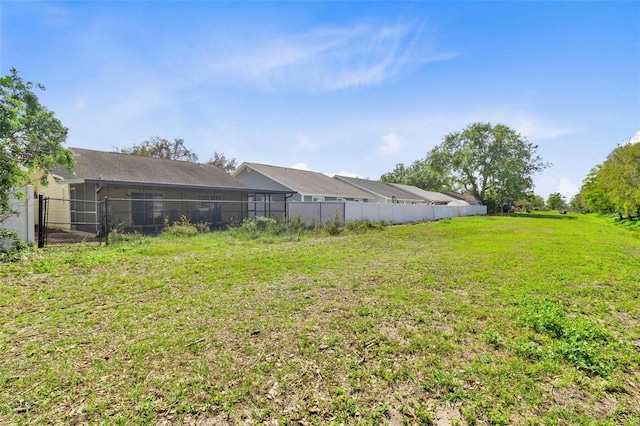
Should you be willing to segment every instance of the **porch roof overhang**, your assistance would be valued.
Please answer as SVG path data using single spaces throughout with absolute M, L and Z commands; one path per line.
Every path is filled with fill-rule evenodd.
M 244 187 L 229 187 L 221 186 L 195 185 L 164 183 L 156 183 L 129 181 L 121 181 L 97 179 L 75 178 L 70 179 L 64 179 L 57 182 L 61 184 L 97 184 L 103 186 L 107 185 L 114 186 L 160 187 L 165 188 L 180 189 L 203 190 L 234 191 L 244 192 L 250 194 L 262 193 L 275 194 L 283 194 L 287 195 L 296 193 L 291 191 L 273 190 L 255 189 Z

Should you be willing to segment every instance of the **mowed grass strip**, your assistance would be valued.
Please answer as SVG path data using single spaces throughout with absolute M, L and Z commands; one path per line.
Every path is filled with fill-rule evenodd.
M 143 238 L 104 247 L 88 246 L 44 249 L 30 254 L 20 263 L 0 264 L 0 423 L 209 424 L 388 424 L 411 424 L 447 421 L 452 424 L 639 424 L 640 409 L 640 233 L 591 216 L 524 214 L 500 217 L 467 217 L 332 237 L 262 242 L 238 240 L 225 233 L 202 234 L 189 238 Z

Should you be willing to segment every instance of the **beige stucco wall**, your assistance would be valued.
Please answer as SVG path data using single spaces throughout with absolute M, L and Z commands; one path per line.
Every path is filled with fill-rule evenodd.
M 35 197 L 34 201 L 35 223 L 38 224 L 38 195 L 42 195 L 53 199 L 48 206 L 49 211 L 48 216 L 50 222 L 61 222 L 50 227 L 66 231 L 70 231 L 70 223 L 71 221 L 69 199 L 69 184 L 58 184 L 51 174 L 47 172 L 47 185 L 43 185 L 40 181 L 40 175 L 35 173 L 33 177 Z

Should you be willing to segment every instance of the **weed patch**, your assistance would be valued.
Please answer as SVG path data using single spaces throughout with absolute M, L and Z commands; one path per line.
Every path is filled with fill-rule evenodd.
M 520 318 L 521 322 L 536 332 L 546 334 L 553 338 L 542 347 L 530 341 L 517 341 L 516 352 L 530 359 L 537 359 L 543 356 L 554 357 L 559 356 L 573 366 L 605 377 L 620 367 L 614 352 L 614 343 L 610 334 L 603 326 L 580 317 L 569 319 L 564 309 L 556 302 L 548 300 L 527 296 L 522 298 L 515 303 L 520 309 Z

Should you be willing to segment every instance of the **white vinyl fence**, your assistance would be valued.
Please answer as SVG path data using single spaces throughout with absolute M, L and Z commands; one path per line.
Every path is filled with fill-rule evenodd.
M 415 204 L 388 204 L 353 202 L 293 202 L 287 204 L 287 217 L 291 219 L 299 217 L 307 227 L 319 224 L 324 225 L 327 221 L 332 220 L 337 216 L 342 223 L 352 220 L 368 220 L 372 222 L 387 222 L 396 224 L 436 220 L 462 216 L 487 215 L 487 207 L 478 205 L 458 206 Z
M 17 191 L 25 194 L 21 200 L 14 196 L 10 198 L 10 209 L 18 214 L 11 215 L 0 224 L 0 228 L 8 229 L 17 231 L 20 238 L 27 243 L 33 243 L 35 239 L 34 211 L 36 207 L 34 201 L 34 187 L 29 185 Z

